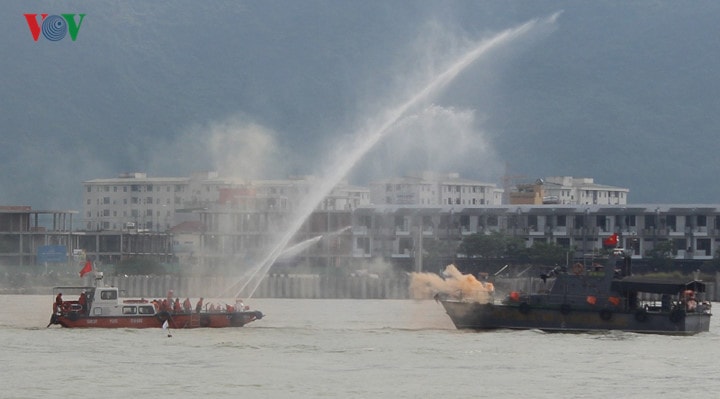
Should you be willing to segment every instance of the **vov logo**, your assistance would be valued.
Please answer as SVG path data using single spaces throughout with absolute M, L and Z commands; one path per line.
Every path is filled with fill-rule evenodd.
M 72 41 L 76 40 L 79 31 L 83 20 L 86 14 L 64 14 L 56 15 L 40 14 L 40 20 L 38 20 L 38 14 L 24 14 L 31 34 L 34 41 L 38 41 L 41 32 L 44 37 L 50 41 L 58 41 L 64 39 L 69 32 Z M 80 17 L 76 23 L 76 15 Z

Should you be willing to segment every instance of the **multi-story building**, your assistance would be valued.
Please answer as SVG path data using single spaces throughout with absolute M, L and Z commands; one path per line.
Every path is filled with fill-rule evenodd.
M 528 248 L 537 242 L 551 242 L 566 248 L 571 257 L 594 252 L 602 247 L 602 241 L 614 233 L 619 233 L 623 247 L 632 248 L 634 258 L 641 259 L 660 242 L 672 241 L 675 259 L 685 261 L 704 261 L 712 259 L 720 248 L 720 206 L 710 205 L 650 205 L 625 206 L 601 205 L 534 205 L 488 206 L 480 208 L 448 206 L 438 207 L 418 207 L 393 205 L 371 206 L 356 210 L 353 214 L 353 256 L 363 258 L 378 257 L 410 261 L 416 263 L 422 259 L 416 256 L 423 240 L 456 242 L 468 234 L 498 232 L 524 239 Z
M 495 184 L 485 183 L 462 178 L 456 173 L 442 175 L 426 172 L 419 176 L 412 176 L 382 180 L 370 183 L 370 199 L 373 204 L 414 205 L 424 206 L 429 205 L 449 205 L 472 206 L 499 205 L 501 201 L 503 190 L 497 188 Z
M 566 176 L 554 176 L 538 179 L 534 184 L 521 184 L 508 194 L 510 204 L 557 204 L 580 205 L 626 205 L 629 189 L 599 184 L 595 183 L 593 178 L 581 178 Z
M 183 210 L 195 210 L 212 211 L 220 206 L 222 212 L 227 208 L 237 207 L 241 202 L 246 210 L 270 208 L 277 212 L 292 212 L 312 191 L 319 181 L 312 177 L 300 177 L 283 180 L 269 180 L 247 181 L 239 179 L 220 178 L 216 172 L 193 175 L 189 177 L 149 177 L 144 173 L 131 173 L 108 179 L 96 179 L 83 182 L 84 188 L 82 222 L 84 230 L 106 230 L 165 231 L 176 224 L 187 220 L 187 215 L 197 216 L 189 212 L 177 213 Z M 319 203 L 319 208 L 336 210 L 352 209 L 369 203 L 369 193 L 367 189 L 341 183 Z

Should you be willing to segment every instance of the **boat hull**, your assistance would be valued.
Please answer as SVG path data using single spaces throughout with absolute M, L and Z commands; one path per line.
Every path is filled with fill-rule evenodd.
M 532 307 L 507 304 L 483 304 L 472 302 L 445 300 L 441 302 L 450 318 L 458 329 L 490 330 L 495 329 L 537 329 L 546 331 L 573 332 L 618 330 L 641 333 L 688 335 L 709 331 L 711 314 L 707 313 L 687 313 L 682 311 L 666 312 L 648 312 L 643 310 L 623 311 L 605 308 L 597 309 L 590 308 L 582 309 L 574 309 L 554 307 Z
M 227 313 L 223 312 L 213 313 L 176 313 L 162 312 L 152 315 L 114 316 L 90 316 L 74 313 L 59 315 L 54 315 L 51 324 L 58 324 L 67 328 L 161 328 L 166 320 L 168 323 L 168 327 L 174 329 L 241 327 L 251 322 L 262 318 L 262 313 L 254 311 Z

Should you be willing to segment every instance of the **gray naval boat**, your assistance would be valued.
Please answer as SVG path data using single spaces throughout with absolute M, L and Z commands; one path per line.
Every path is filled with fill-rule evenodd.
M 501 301 L 491 300 L 488 304 L 448 296 L 435 298 L 441 302 L 450 318 L 458 329 L 490 330 L 495 329 L 533 329 L 562 332 L 579 332 L 617 330 L 642 333 L 689 335 L 709 331 L 711 315 L 711 303 L 704 300 L 705 284 L 695 280 L 658 279 L 632 275 L 631 257 L 622 249 L 615 249 L 604 267 L 596 266 L 588 268 L 578 262 L 569 271 L 557 268 L 549 273 L 540 276 L 544 281 L 545 290 L 535 293 L 512 292 Z

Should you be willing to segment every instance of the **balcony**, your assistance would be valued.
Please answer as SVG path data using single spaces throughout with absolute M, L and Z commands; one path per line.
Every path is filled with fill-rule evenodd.
M 364 236 L 368 234 L 368 227 L 366 226 L 353 226 L 352 231 L 353 235 L 359 235 Z
M 355 258 L 370 258 L 371 256 L 371 254 L 370 253 L 366 253 L 363 249 L 354 249 L 352 252 L 352 256 Z
M 560 227 L 556 227 L 552 229 L 552 234 L 555 236 L 564 236 L 568 235 L 568 229 L 564 226 Z

